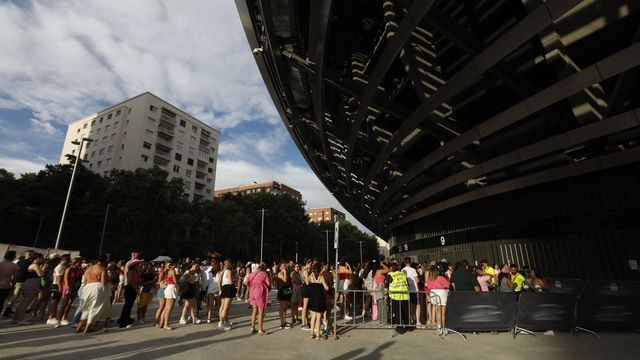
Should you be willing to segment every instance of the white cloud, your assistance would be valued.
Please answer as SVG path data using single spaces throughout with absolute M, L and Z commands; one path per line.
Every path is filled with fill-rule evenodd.
M 12 173 L 18 177 L 25 173 L 36 173 L 43 169 L 47 161 L 40 159 L 36 161 L 21 159 L 10 158 L 6 157 L 0 156 L 0 167 Z
M 249 48 L 233 1 L 191 1 L 187 2 L 129 1 L 73 1 L 35 2 L 21 8 L 10 2 L 0 3 L 0 44 L 5 51 L 0 54 L 0 106 L 30 109 L 34 112 L 34 124 L 37 129 L 51 132 L 51 122 L 66 123 L 93 112 L 105 105 L 115 103 L 148 90 L 165 99 L 192 112 L 216 128 L 225 129 L 246 121 L 264 121 L 274 125 L 279 119 L 262 81 Z
M 219 154 L 221 158 L 238 160 L 239 159 L 255 161 L 257 159 L 271 164 L 276 159 L 281 158 L 282 147 L 290 140 L 289 135 L 281 122 L 278 126 L 260 127 L 264 128 L 262 132 L 252 131 L 240 133 L 227 138 L 223 138 L 219 150 Z
M 372 232 L 350 215 L 330 193 L 311 170 L 306 167 L 300 167 L 288 162 L 274 165 L 274 164 L 262 166 L 245 160 L 228 160 L 220 159 L 217 164 L 215 188 L 218 189 L 250 183 L 254 181 L 259 182 L 274 180 L 285 184 L 301 192 L 307 208 L 325 207 L 330 206 L 346 213 L 349 221 L 367 233 L 372 234 Z

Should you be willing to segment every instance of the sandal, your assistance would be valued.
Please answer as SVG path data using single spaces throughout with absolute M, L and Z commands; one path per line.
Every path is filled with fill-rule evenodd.
M 163 327 L 160 329 L 167 330 L 173 330 L 173 328 L 166 326 L 164 327 Z
M 254 334 L 258 332 L 255 328 L 251 328 L 250 334 Z
M 264 336 L 268 335 L 268 332 L 264 330 L 260 330 L 258 333 L 260 334 L 258 335 Z

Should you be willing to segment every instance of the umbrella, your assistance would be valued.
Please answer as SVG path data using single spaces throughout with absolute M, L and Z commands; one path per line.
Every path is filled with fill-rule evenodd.
M 156 262 L 172 261 L 171 257 L 167 256 L 159 256 L 153 260 L 151 261 Z

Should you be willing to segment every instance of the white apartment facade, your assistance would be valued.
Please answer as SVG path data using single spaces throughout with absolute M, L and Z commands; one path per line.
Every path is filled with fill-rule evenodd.
M 86 167 L 101 175 L 108 175 L 112 169 L 132 170 L 157 166 L 169 173 L 169 178 L 182 178 L 185 184 L 184 194 L 189 200 L 211 198 L 214 190 L 218 150 L 219 132 L 190 115 L 149 92 L 146 92 L 71 123 L 68 128 L 60 159 L 61 163 L 68 162 L 67 155 L 76 155 L 80 146 L 71 143 L 86 137 L 94 141 L 85 144 L 80 155 Z

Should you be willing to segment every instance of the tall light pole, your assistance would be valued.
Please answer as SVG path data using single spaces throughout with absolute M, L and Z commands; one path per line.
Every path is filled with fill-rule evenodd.
M 298 241 L 296 241 L 295 244 L 295 262 L 298 263 Z
M 108 217 L 110 206 L 110 204 L 107 204 L 107 206 L 102 230 L 100 243 L 98 252 L 98 256 L 100 256 L 102 253 L 103 244 L 106 228 Z
M 73 141 L 72 144 L 79 145 L 79 150 L 76 157 L 69 186 L 68 191 L 66 198 L 62 216 L 60 223 L 59 230 L 56 239 L 55 245 L 55 249 L 59 249 L 59 245 L 61 238 L 62 233 L 68 205 L 72 191 L 73 185 L 78 164 L 80 160 L 82 153 L 83 145 L 85 141 L 89 143 L 93 141 L 91 138 L 85 138 L 83 137 L 80 142 L 76 141 Z
M 264 262 L 263 261 L 263 254 L 264 226 L 264 216 L 265 212 L 269 211 L 269 210 L 262 208 L 262 209 L 258 211 L 261 212 L 261 234 L 260 253 L 260 263 Z
M 360 263 L 361 265 L 363 261 L 362 248 L 362 241 L 357 241 L 359 242 L 360 254 Z
M 331 232 L 328 230 L 324 230 L 323 232 L 325 233 L 326 237 L 326 261 L 329 262 L 329 243 L 328 234 Z
M 24 207 L 28 210 L 38 211 L 37 212 L 39 213 L 39 223 L 35 237 L 33 246 L 34 248 L 37 247 L 37 243 L 39 239 L 40 234 L 43 221 L 43 214 L 40 208 L 28 207 Z

